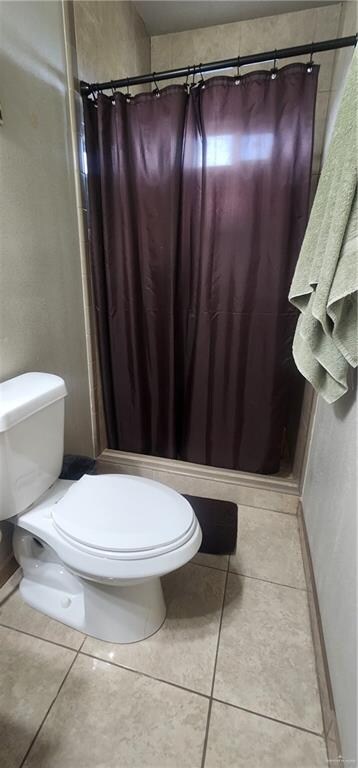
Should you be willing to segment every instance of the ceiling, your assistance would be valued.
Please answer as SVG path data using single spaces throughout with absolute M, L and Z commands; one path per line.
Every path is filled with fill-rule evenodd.
M 149 35 L 157 35 L 238 21 L 326 5 L 338 0 L 296 0 L 181 0 L 132 0 L 144 22 Z

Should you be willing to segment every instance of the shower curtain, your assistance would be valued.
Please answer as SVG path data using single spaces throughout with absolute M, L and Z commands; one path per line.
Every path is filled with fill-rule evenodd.
M 190 89 L 176 85 L 129 99 L 121 93 L 84 100 L 89 199 L 89 236 L 108 447 L 252 472 L 273 473 L 279 470 L 283 435 L 289 419 L 290 400 L 297 391 L 297 376 L 290 351 L 297 314 L 286 298 L 307 222 L 318 67 L 309 71 L 305 64 L 292 64 L 273 74 L 267 71 L 254 72 L 238 78 L 214 77 Z

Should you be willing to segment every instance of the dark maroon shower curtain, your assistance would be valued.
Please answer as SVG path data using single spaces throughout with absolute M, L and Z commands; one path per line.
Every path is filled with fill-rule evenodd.
M 288 421 L 290 400 L 295 376 L 290 349 L 297 314 L 286 298 L 307 221 L 318 67 L 309 72 L 304 64 L 285 66 L 274 80 L 267 71 L 247 74 L 237 83 L 234 78 L 215 77 L 187 92 L 183 86 L 170 86 L 156 93 L 138 95 L 129 101 L 123 95 L 99 96 L 96 104 L 85 98 L 85 120 L 88 163 L 90 243 L 107 430 L 110 448 L 163 456 L 252 472 L 271 473 L 279 470 L 283 433 Z

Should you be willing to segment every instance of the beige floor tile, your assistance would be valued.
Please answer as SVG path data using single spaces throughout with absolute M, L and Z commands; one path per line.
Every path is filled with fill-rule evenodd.
M 167 607 L 167 618 L 161 629 L 153 636 L 137 644 L 121 645 L 107 643 L 88 637 L 83 645 L 83 651 L 93 655 L 183 686 L 209 695 L 211 688 L 226 573 L 190 564 L 162 579 Z
M 101 661 L 80 655 L 76 661 L 25 763 L 26 768 L 113 768 L 200 768 L 205 731 L 208 705 L 207 699 L 119 668 Z
M 242 486 L 238 486 L 236 495 L 233 500 L 242 505 L 256 507 L 260 509 L 266 509 L 289 514 L 296 515 L 299 498 L 298 496 L 291 494 Z
M 230 557 L 229 569 L 234 572 L 291 586 L 305 588 L 305 580 L 297 522 L 296 517 L 250 507 L 240 506 L 238 514 L 238 530 L 237 553 Z
M 327 768 L 327 760 L 325 746 L 323 739 L 283 724 L 248 713 L 220 703 L 214 702 L 212 708 L 205 765 L 205 768 Z
M 0 626 L 0 760 L 2 768 L 18 768 L 59 688 L 75 656 L 74 652 Z
M 227 570 L 229 557 L 228 555 L 213 555 L 199 552 L 193 559 L 193 562 L 202 565 L 209 567 L 215 568 L 226 571 Z
M 270 583 L 229 574 L 215 681 L 214 696 L 223 701 L 320 733 L 322 732 L 322 721 L 316 676 L 314 654 L 311 636 L 306 592 Z
M 8 599 L 11 593 L 15 591 L 22 577 L 22 570 L 19 566 L 16 571 L 10 576 L 0 589 L 0 606 Z
M 80 646 L 84 638 L 83 634 L 59 622 L 52 619 L 27 605 L 17 589 L 4 604 L 0 606 L 0 624 L 24 631 L 39 637 L 77 650 Z

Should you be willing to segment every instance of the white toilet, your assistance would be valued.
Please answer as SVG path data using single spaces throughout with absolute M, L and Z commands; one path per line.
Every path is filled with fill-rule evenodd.
M 9 519 L 14 523 L 14 553 L 24 573 L 19 587 L 23 599 L 34 608 L 85 633 L 109 642 L 128 643 L 142 640 L 157 631 L 165 619 L 165 607 L 160 576 L 182 566 L 193 557 L 200 547 L 202 536 L 199 524 L 189 503 L 177 492 L 159 483 L 142 478 L 120 475 L 86 475 L 78 481 L 59 480 L 63 457 L 64 403 L 66 392 L 64 381 L 58 376 L 40 373 L 27 373 L 0 384 L 0 520 Z

